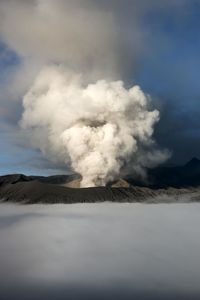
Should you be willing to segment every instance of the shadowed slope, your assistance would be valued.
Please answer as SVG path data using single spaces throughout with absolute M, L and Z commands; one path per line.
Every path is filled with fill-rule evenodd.
M 58 175 L 46 177 L 40 176 L 26 176 L 22 174 L 17 174 L 0 176 L 0 199 L 3 201 L 10 201 L 28 203 L 58 203 L 101 202 L 105 201 L 120 202 L 156 202 L 162 198 L 162 202 L 169 201 L 168 196 L 174 199 L 173 201 L 199 201 L 200 197 L 200 173 L 200 161 L 197 159 L 193 159 L 184 166 L 182 166 L 167 168 L 166 167 L 150 170 L 149 175 L 150 180 L 149 184 L 139 183 L 139 186 L 135 185 L 134 179 L 130 176 L 127 180 L 121 179 L 104 187 L 79 188 L 81 179 L 79 175 Z M 183 195 L 187 195 L 187 199 Z
M 156 196 L 156 192 L 151 190 L 147 188 L 123 188 L 101 187 L 85 188 L 81 189 L 77 188 L 70 188 L 37 181 L 33 180 L 34 181 L 23 182 L 19 182 L 12 184 L 7 184 L 3 186 L 0 190 L 0 198 L 5 201 L 9 201 L 31 203 L 67 203 L 90 202 L 96 202 L 111 201 L 118 202 L 129 201 L 133 202 L 135 201 L 139 202 L 144 200 L 151 196 Z
M 108 201 L 115 202 L 159 202 L 167 202 L 172 201 L 167 197 L 173 197 L 173 201 L 186 201 L 182 198 L 183 194 L 188 196 L 187 201 L 199 201 L 200 197 L 200 193 L 198 189 L 177 189 L 173 188 L 163 189 L 152 189 L 145 187 L 106 187 L 76 188 L 71 188 L 60 185 L 46 183 L 35 180 L 29 181 L 21 181 L 14 183 L 3 184 L 0 188 L 0 199 L 3 201 L 15 202 L 31 204 L 38 203 L 81 203 L 86 202 L 91 203 Z

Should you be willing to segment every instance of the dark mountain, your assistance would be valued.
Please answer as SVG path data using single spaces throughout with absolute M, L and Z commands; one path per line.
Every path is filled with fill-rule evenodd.
M 153 188 L 161 188 L 174 187 L 178 188 L 187 187 L 195 187 L 200 186 L 200 160 L 196 158 L 192 158 L 189 162 L 182 166 L 166 167 L 159 167 L 154 169 L 150 169 L 148 172 L 148 178 L 146 182 L 136 182 L 131 176 L 127 177 L 127 181 L 132 184 L 136 184 L 140 186 L 147 186 Z
M 20 202 L 32 204 L 33 203 L 61 203 L 94 202 L 113 201 L 120 202 L 133 200 L 132 201 L 143 201 L 145 194 L 140 188 L 128 188 L 130 189 L 122 188 L 101 187 L 87 188 L 82 189 L 78 188 L 69 188 L 53 184 L 45 183 L 34 180 L 24 182 L 23 181 L 11 184 L 7 184 L 3 186 L 0 190 L 0 198 L 5 201 Z M 145 188 L 150 196 L 153 192 Z M 135 200 L 133 198 L 135 195 Z
M 176 201 L 185 201 L 186 197 L 188 201 L 200 201 L 200 189 L 197 187 L 200 186 L 200 160 L 194 158 L 189 162 L 183 166 L 171 167 L 160 167 L 155 169 L 149 170 L 149 181 L 145 183 L 137 182 L 137 187 L 135 181 L 130 175 L 126 180 L 121 179 L 105 187 L 77 188 L 80 183 L 80 175 L 58 175 L 46 177 L 40 176 L 28 176 L 21 174 L 16 174 L 0 176 L 0 200 L 32 204 L 33 203 L 66 203 L 89 202 L 101 202 L 105 201 L 122 202 L 156 202 L 157 200 L 162 198 L 162 202 L 169 201 L 169 195 Z
M 200 168 L 200 160 L 198 158 L 194 157 L 187 163 L 186 163 L 185 167 L 194 168 Z
M 48 177 L 42 176 L 27 176 L 23 174 L 10 174 L 12 175 L 8 175 L 0 176 L 0 187 L 1 185 L 10 184 L 14 184 L 18 182 L 24 182 L 36 180 L 43 183 L 58 184 L 64 184 L 72 181 L 73 180 L 80 178 L 80 175 L 76 174 L 68 175 L 60 175 L 46 176 Z

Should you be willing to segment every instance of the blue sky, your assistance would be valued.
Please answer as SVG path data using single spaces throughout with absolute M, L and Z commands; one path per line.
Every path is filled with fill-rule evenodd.
M 161 112 L 161 119 L 156 128 L 155 137 L 158 144 L 169 149 L 173 153 L 169 163 L 181 163 L 185 162 L 194 156 L 200 157 L 200 86 L 199 82 L 200 78 L 199 74 L 200 70 L 200 1 L 183 1 L 186 5 L 181 5 L 173 9 L 165 9 L 165 0 L 163 4 L 164 9 L 156 9 L 156 4 L 152 10 L 148 7 L 142 15 L 138 18 L 140 27 L 144 31 L 146 38 L 144 45 L 144 49 L 136 56 L 136 62 L 126 78 L 127 84 L 136 83 L 140 85 L 145 92 L 151 94 L 153 105 L 159 108 Z M 21 114 L 21 100 L 18 95 L 11 102 L 9 97 L 13 97 L 12 92 L 12 75 L 21 65 L 23 58 L 11 45 L 8 45 L 6 40 L 0 36 L 0 88 L 2 92 L 6 86 L 8 91 L 1 93 L 0 102 L 0 174 L 17 172 L 29 174 L 50 174 L 60 172 L 60 169 L 52 165 L 37 151 L 30 149 L 30 147 L 22 145 L 19 141 L 15 133 Z M 131 15 L 132 4 L 130 4 L 129 18 Z M 129 30 L 127 34 L 131 40 L 131 31 Z
M 200 148 L 199 144 L 200 132 L 200 87 L 199 82 L 200 60 L 200 3 L 197 1 L 191 1 L 187 8 L 175 13 L 171 16 L 170 14 L 150 15 L 148 24 L 152 34 L 151 47 L 154 45 L 149 57 L 147 56 L 143 62 L 136 77 L 140 85 L 148 92 L 152 95 L 159 98 L 159 102 L 162 107 L 161 112 L 161 120 L 155 133 L 157 140 L 161 145 L 166 146 L 173 151 L 172 162 L 183 162 L 194 156 L 200 157 Z

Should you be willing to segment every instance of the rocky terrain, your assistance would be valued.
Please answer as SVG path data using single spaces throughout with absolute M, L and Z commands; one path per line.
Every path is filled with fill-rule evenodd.
M 105 187 L 80 188 L 80 182 L 81 180 L 79 175 L 61 175 L 45 177 L 41 176 L 26 176 L 22 174 L 16 174 L 0 176 L 0 200 L 6 202 L 15 202 L 31 204 L 36 203 L 76 203 L 87 202 L 91 203 L 96 202 L 110 201 L 115 202 L 148 202 L 152 203 L 163 202 L 183 202 L 200 201 L 200 161 L 197 159 L 192 159 L 190 162 L 183 166 L 167 168 L 159 168 L 149 171 L 149 183 L 145 183 L 137 182 L 130 176 L 112 183 Z

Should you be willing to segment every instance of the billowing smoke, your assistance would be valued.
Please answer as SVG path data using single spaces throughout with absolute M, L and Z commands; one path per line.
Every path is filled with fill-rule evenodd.
M 114 180 L 119 174 L 122 168 L 134 155 L 138 156 L 141 145 L 152 146 L 152 142 L 151 138 L 153 131 L 153 127 L 159 118 L 158 110 L 148 111 L 148 98 L 137 85 L 127 90 L 122 81 L 112 81 L 100 80 L 95 83 L 85 85 L 80 75 L 70 73 L 59 67 L 50 67 L 45 69 L 40 73 L 32 87 L 24 98 L 24 111 L 21 123 L 23 128 L 32 130 L 31 137 L 35 146 L 39 148 L 50 156 L 59 157 L 66 165 L 70 162 L 73 170 L 82 175 L 82 187 L 100 185 L 104 185 L 109 181 Z
M 40 149 L 51 161 L 69 166 L 75 171 L 82 174 L 82 187 L 98 185 L 103 185 L 119 176 L 121 172 L 128 168 L 134 171 L 136 175 L 144 176 L 146 167 L 153 166 L 165 160 L 168 154 L 157 149 L 152 137 L 154 126 L 159 119 L 159 111 L 150 109 L 150 96 L 146 96 L 138 86 L 127 89 L 121 79 L 124 75 L 128 76 L 130 68 L 134 67 L 134 61 L 140 46 L 142 38 L 138 38 L 138 30 L 133 26 L 126 30 L 127 34 L 122 33 L 120 15 L 121 5 L 109 5 L 104 2 L 85 0 L 60 0 L 56 1 L 36 0 L 25 1 L 21 0 L 3 0 L 0 4 L 1 13 L 0 30 L 0 35 L 8 45 L 18 53 L 22 59 L 21 78 L 26 81 L 34 77 L 32 86 L 27 88 L 28 92 L 24 95 L 23 106 L 24 110 L 20 124 L 30 138 L 32 146 Z M 28 65 L 31 74 L 26 77 Z

